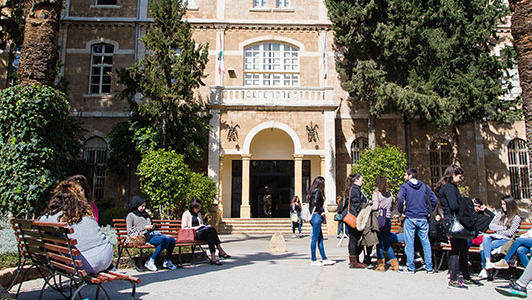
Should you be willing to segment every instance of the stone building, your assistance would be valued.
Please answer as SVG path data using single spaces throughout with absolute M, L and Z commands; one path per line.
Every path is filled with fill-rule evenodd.
M 347 93 L 341 88 L 335 68 L 335 53 L 333 49 L 333 34 L 323 0 L 189 0 L 187 18 L 193 27 L 195 41 L 210 44 L 205 84 L 196 94 L 206 101 L 212 117 L 207 167 L 209 176 L 216 182 L 219 190 L 218 208 L 223 218 L 263 218 L 288 217 L 290 199 L 295 195 L 304 197 L 312 179 L 319 175 L 326 177 L 326 201 L 332 204 L 344 188 L 345 178 L 367 144 L 367 107 L 352 106 Z M 133 175 L 131 180 L 111 176 L 105 169 L 108 141 L 107 136 L 114 124 L 128 117 L 128 104 L 114 97 L 118 90 L 116 70 L 128 66 L 145 55 L 146 51 L 139 39 L 146 31 L 151 22 L 148 10 L 148 0 L 67 0 L 60 33 L 60 56 L 63 63 L 61 70 L 69 82 L 69 96 L 72 106 L 71 114 L 83 121 L 87 130 L 85 149 L 85 157 L 101 165 L 92 178 L 96 197 L 123 203 L 128 187 L 135 191 L 137 184 Z M 524 121 L 507 126 L 474 123 L 460 128 L 462 161 L 471 196 L 477 196 L 498 208 L 501 195 L 511 193 L 528 205 L 528 156 L 526 151 Z M 413 121 L 411 127 L 411 165 L 419 170 L 421 179 L 434 185 L 444 168 L 450 163 L 451 143 L 449 132 L 441 132 L 430 126 L 420 127 Z M 401 115 L 385 114 L 376 121 L 377 145 L 394 144 L 405 150 L 405 126 Z M 509 41 L 509 25 L 500 25 L 499 30 L 501 38 L 494 52 Z M 516 87 L 507 98 L 512 99 L 521 91 Z

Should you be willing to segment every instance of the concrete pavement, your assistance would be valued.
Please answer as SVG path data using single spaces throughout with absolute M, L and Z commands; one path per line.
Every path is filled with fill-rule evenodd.
M 503 279 L 494 283 L 484 282 L 486 286 L 467 290 L 447 289 L 447 271 L 429 275 L 423 271 L 413 274 L 404 274 L 388 271 L 384 273 L 367 270 L 355 270 L 347 268 L 347 240 L 340 248 L 335 247 L 338 241 L 335 236 L 329 236 L 325 243 L 325 250 L 329 259 L 336 260 L 338 264 L 331 266 L 310 266 L 309 236 L 300 239 L 285 235 L 287 246 L 287 253 L 274 254 L 268 253 L 270 236 L 222 235 L 223 248 L 234 257 L 223 261 L 222 267 L 199 262 L 173 271 L 146 272 L 140 273 L 133 270 L 119 270 L 141 278 L 142 282 L 137 291 L 137 299 L 195 299 L 341 299 L 469 299 L 507 299 L 494 291 L 495 286 L 507 283 Z M 112 299 L 129 299 L 129 284 L 121 281 L 104 284 Z M 42 280 L 34 280 L 23 284 L 22 293 L 19 299 L 37 299 Z M 55 291 L 47 290 L 44 299 L 63 299 Z M 94 293 L 87 291 L 82 296 L 93 299 Z

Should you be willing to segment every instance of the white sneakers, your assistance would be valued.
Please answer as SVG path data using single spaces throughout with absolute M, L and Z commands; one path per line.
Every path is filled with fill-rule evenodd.
M 149 270 L 154 272 L 157 271 L 157 266 L 156 268 L 155 262 L 151 257 L 145 264 L 144 266 Z
M 173 264 L 171 260 L 165 260 L 163 263 L 163 268 L 168 268 L 166 269 L 174 270 L 178 268 Z
M 315 261 L 311 261 L 311 265 L 316 266 L 324 266 L 333 265 L 337 262 L 329 260 L 317 261 L 317 260 Z
M 486 270 L 487 269 L 482 269 L 480 273 L 479 274 L 479 279 L 484 279 L 488 278 L 488 274 Z

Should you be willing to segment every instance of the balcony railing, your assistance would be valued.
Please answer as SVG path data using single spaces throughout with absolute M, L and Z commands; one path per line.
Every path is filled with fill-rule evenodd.
M 276 106 L 312 106 L 333 105 L 332 91 L 332 87 L 246 87 L 224 86 L 213 86 L 211 89 L 211 99 L 210 104 L 225 105 L 249 105 L 253 106 L 257 105 Z

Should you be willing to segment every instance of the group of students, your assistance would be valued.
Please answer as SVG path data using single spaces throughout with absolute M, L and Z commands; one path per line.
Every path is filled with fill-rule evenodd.
M 377 245 L 377 265 L 373 270 L 386 271 L 385 255 L 389 258 L 390 270 L 413 274 L 416 270 L 414 263 L 416 237 L 421 244 L 426 272 L 430 274 L 434 272 L 432 263 L 431 242 L 429 238 L 430 221 L 432 217 L 441 224 L 441 230 L 446 232 L 452 219 L 456 217 L 465 229 L 479 233 L 476 239 L 450 238 L 449 279 L 448 288 L 466 289 L 470 286 L 482 286 L 481 279 L 491 279 L 493 269 L 504 269 L 509 267 L 512 258 L 516 253 L 526 269 L 522 277 L 515 283 L 495 289 L 504 295 L 526 296 L 526 286 L 532 277 L 532 268 L 527 254 L 532 253 L 532 230 L 516 238 L 514 237 L 520 224 L 521 220 L 517 213 L 517 204 L 513 196 L 504 196 L 501 201 L 501 210 L 494 215 L 476 198 L 472 200 L 461 195 L 459 187 L 464 171 L 460 166 L 453 164 L 448 167 L 436 185 L 434 191 L 426 184 L 417 179 L 417 172 L 414 168 L 406 170 L 403 184 L 397 196 L 397 210 L 400 215 L 393 216 L 395 198 L 388 189 L 386 179 L 382 176 L 377 176 L 375 184 L 376 188 L 370 202 L 362 190 L 364 179 L 361 174 L 352 174 L 347 177 L 346 189 L 338 206 L 338 211 L 344 218 L 349 212 L 361 219 L 366 217 L 359 215 L 363 209 L 371 209 L 371 214 L 375 219 L 379 214 L 386 219 L 376 227 L 375 220 L 370 216 L 364 228 L 346 226 L 349 238 L 349 268 L 365 268 L 369 265 L 372 246 Z M 322 218 L 324 218 L 323 197 L 324 182 L 323 177 L 317 177 L 309 190 L 307 200 L 312 216 L 311 265 L 327 265 L 335 263 L 327 259 L 323 245 L 323 235 L 321 229 Z M 405 250 L 407 261 L 406 267 L 400 270 L 398 262 L 390 243 L 398 240 L 397 235 L 391 232 L 391 218 L 403 218 Z M 469 271 L 469 247 L 474 244 L 481 245 L 481 254 L 483 269 L 477 279 L 473 279 Z M 491 262 L 492 251 L 504 245 L 511 245 L 503 259 L 496 263 Z M 316 245 L 319 249 L 322 259 L 321 263 L 316 259 Z M 364 249 L 367 250 L 362 261 L 360 256 Z M 490 234 L 484 233 L 489 229 L 495 232 Z M 372 239 L 371 234 L 376 234 L 377 240 Z M 460 273 L 464 279 L 458 278 Z
M 101 230 L 97 220 L 97 212 L 87 179 L 81 175 L 76 175 L 68 178 L 57 185 L 40 221 L 49 222 L 64 222 L 75 230 L 69 237 L 77 240 L 77 248 L 81 254 L 77 259 L 83 260 L 82 269 L 89 274 L 95 274 L 102 271 L 112 269 L 113 247 L 109 240 Z M 146 200 L 140 196 L 132 196 L 126 215 L 128 233 L 134 229 L 146 237 L 146 242 L 156 247 L 152 255 L 144 265 L 149 271 L 158 271 L 155 261 L 162 251 L 166 249 L 166 255 L 162 267 L 172 270 L 177 269 L 171 260 L 173 250 L 176 242 L 174 238 L 161 233 L 152 222 L 151 217 L 146 210 Z M 204 225 L 201 214 L 201 200 L 194 200 L 182 216 L 182 229 L 198 229 L 196 238 L 208 242 L 211 255 L 211 264 L 221 265 L 215 254 L 216 247 L 220 258 L 231 258 L 221 246 L 221 242 L 215 228 Z

